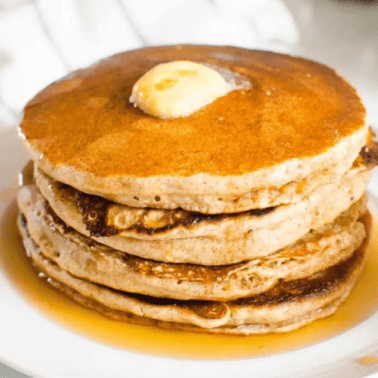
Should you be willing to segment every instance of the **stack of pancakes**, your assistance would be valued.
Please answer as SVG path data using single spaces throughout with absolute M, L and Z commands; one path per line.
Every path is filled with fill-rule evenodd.
M 331 315 L 348 295 L 363 268 L 370 224 L 366 204 L 366 187 L 377 155 L 365 117 L 365 109 L 355 90 L 331 69 L 311 61 L 279 54 L 226 47 L 194 46 L 172 46 L 143 49 L 116 55 L 89 68 L 78 71 L 46 88 L 27 104 L 20 127 L 21 138 L 34 162 L 34 176 L 24 180 L 18 198 L 21 215 L 19 225 L 26 249 L 36 267 L 50 283 L 79 302 L 115 319 L 170 328 L 209 332 L 243 334 L 290 331 L 319 318 Z M 187 117 L 166 120 L 150 116 L 128 102 L 133 85 L 146 72 L 158 64 L 176 60 L 187 60 L 212 65 L 227 79 L 243 85 Z

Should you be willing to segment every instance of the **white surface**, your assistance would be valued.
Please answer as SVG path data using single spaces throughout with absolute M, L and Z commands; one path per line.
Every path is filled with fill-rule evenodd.
M 353 378 L 370 376 L 378 378 L 377 365 L 362 366 L 357 363 L 358 359 L 367 355 L 378 355 L 378 314 L 346 333 L 337 337 L 309 348 L 272 357 L 230 361 L 192 361 L 152 357 L 123 351 L 102 345 L 79 336 L 46 319 L 23 300 L 0 271 L 0 361 L 33 377 L 55 378 L 140 377 L 239 377 L 316 377 L 321 378 L 338 377 Z M 378 126 L 378 5 L 364 7 L 350 4 L 350 1 L 284 0 L 290 12 L 279 5 L 273 18 L 256 8 L 255 22 L 261 21 L 263 25 L 281 22 L 280 17 L 285 12 L 287 22 L 280 30 L 286 30 L 278 40 L 274 29 L 263 28 L 265 34 L 257 35 L 255 29 L 250 30 L 250 40 L 242 39 L 251 46 L 279 48 L 325 63 L 336 69 L 356 87 L 365 101 L 372 125 Z M 0 90 L 13 109 L 19 109 L 34 92 L 66 72 L 66 68 L 53 52 L 46 50 L 43 56 L 36 54 L 35 40 L 25 31 L 32 29 L 36 21 L 29 18 L 23 29 L 18 28 L 15 12 L 24 12 L 24 5 L 30 6 L 31 2 L 22 0 L 0 0 L 0 11 L 13 4 L 12 9 L 5 12 L 7 19 L 2 19 L 0 25 L 0 36 L 8 36 L 0 40 Z M 80 43 L 92 53 L 76 55 L 69 50 L 77 47 L 64 44 L 57 33 L 58 25 L 51 25 L 53 37 L 71 66 L 80 65 L 121 49 L 136 47 L 141 42 L 123 22 L 119 9 L 115 3 L 103 13 L 104 0 L 98 0 L 82 29 L 85 37 Z M 0 105 L 0 228 L 11 199 L 3 200 L 18 171 L 27 159 L 19 146 L 14 128 L 15 115 Z M 90 21 L 100 16 L 106 21 L 109 17 L 124 30 L 121 34 L 130 36 L 129 47 L 122 38 L 107 43 L 107 34 L 97 35 L 97 30 Z M 220 13 L 208 6 L 214 2 L 209 0 L 207 5 L 200 3 L 204 11 L 215 16 L 213 25 L 222 24 L 229 11 L 227 1 L 219 1 Z M 241 19 L 241 28 L 248 28 L 248 15 L 243 10 L 243 1 L 237 1 L 234 10 Z M 52 10 L 51 1 L 41 0 L 41 10 L 47 16 Z M 162 42 L 160 34 L 148 29 L 146 37 L 157 43 Z M 378 175 L 376 171 L 369 189 L 378 196 Z M 27 77 L 31 84 L 26 88 L 17 84 L 21 77 Z M 40 36 L 41 43 L 47 43 L 43 30 L 37 28 L 33 32 Z M 2 369 L 0 363 L 0 377 L 15 377 L 9 370 Z M 13 53 L 21 59 L 19 65 L 13 65 L 11 57 Z M 71 18 L 71 28 L 79 28 L 77 19 Z M 134 10 L 130 9 L 132 16 L 138 17 Z M 27 44 L 27 48 L 17 47 L 17 43 L 21 45 Z M 227 26 L 235 29 L 235 22 Z M 6 27 L 11 28 L 11 32 L 4 32 Z M 137 4 L 124 0 L 124 4 Z M 30 52 L 32 61 L 26 57 Z M 108 28 L 105 33 L 113 34 Z M 290 11 L 295 21 L 293 25 Z
M 291 14 L 281 0 L 256 0 L 249 2 L 242 0 L 155 0 L 34 0 L 30 1 L 0 0 L 0 115 L 7 112 L 9 117 L 22 110 L 24 105 L 33 95 L 51 82 L 65 75 L 68 71 L 84 67 L 115 53 L 144 46 L 185 43 L 233 45 L 249 48 L 277 49 L 287 51 L 298 42 L 298 31 Z

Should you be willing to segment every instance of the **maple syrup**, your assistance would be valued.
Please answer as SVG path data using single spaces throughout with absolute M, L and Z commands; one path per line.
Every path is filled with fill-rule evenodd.
M 0 268 L 4 270 L 9 280 L 28 301 L 34 307 L 45 316 L 72 331 L 104 344 L 136 352 L 169 357 L 197 359 L 229 359 L 255 357 L 281 353 L 311 345 L 330 338 L 348 330 L 364 320 L 378 310 L 378 216 L 373 217 L 372 241 L 366 266 L 358 282 L 347 300 L 334 315 L 328 318 L 316 321 L 305 327 L 289 333 L 245 336 L 215 335 L 178 331 L 170 331 L 148 326 L 133 325 L 108 319 L 96 312 L 79 305 L 68 297 L 53 288 L 34 271 L 23 247 L 16 225 L 18 209 L 14 202 L 8 209 L 3 226 L 0 231 Z

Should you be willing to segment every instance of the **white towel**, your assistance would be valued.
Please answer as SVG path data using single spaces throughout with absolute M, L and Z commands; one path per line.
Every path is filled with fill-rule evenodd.
M 118 52 L 137 48 L 142 46 L 187 43 L 229 45 L 286 52 L 294 48 L 298 42 L 299 34 L 294 20 L 286 6 L 279 0 L 86 0 L 0 0 L 0 124 L 8 124 L 17 119 L 19 113 L 29 99 L 45 86 L 65 75 L 70 71 L 93 63 L 100 59 Z

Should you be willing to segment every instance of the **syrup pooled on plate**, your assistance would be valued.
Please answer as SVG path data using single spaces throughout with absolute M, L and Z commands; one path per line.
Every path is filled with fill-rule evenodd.
M 5 272 L 9 280 L 29 303 L 45 316 L 72 331 L 101 343 L 135 352 L 177 358 L 204 359 L 231 359 L 263 356 L 286 352 L 311 345 L 338 335 L 357 325 L 378 310 L 378 217 L 373 215 L 372 236 L 367 263 L 360 278 L 345 303 L 341 305 L 335 314 L 328 318 L 316 321 L 298 330 L 289 333 L 245 336 L 217 335 L 178 331 L 171 331 L 153 327 L 136 325 L 111 320 L 96 312 L 80 305 L 52 287 L 44 278 L 38 276 L 26 254 L 16 225 L 18 213 L 16 203 L 9 207 L 0 235 L 0 266 Z

